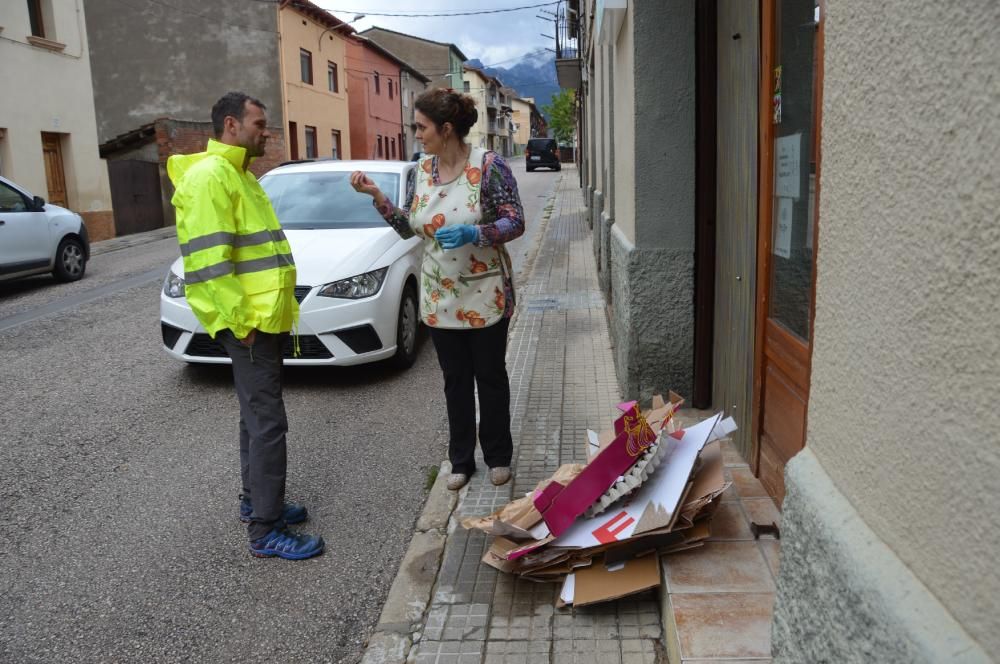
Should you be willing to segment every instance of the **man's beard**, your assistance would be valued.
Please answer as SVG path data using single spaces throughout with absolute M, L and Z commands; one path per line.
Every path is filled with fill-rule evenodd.
M 248 145 L 243 146 L 245 149 L 249 157 L 259 157 L 263 156 L 266 150 L 266 143 L 255 142 Z

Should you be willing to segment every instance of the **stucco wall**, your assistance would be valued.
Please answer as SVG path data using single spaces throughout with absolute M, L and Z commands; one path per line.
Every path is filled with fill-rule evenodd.
M 212 105 L 227 91 L 239 90 L 258 98 L 267 106 L 270 123 L 283 126 L 276 4 L 235 0 L 172 0 L 168 3 L 157 2 L 129 3 L 127 7 L 119 0 L 87 0 L 86 24 L 90 42 L 99 143 L 162 117 L 196 121 L 209 120 Z
M 404 70 L 401 74 L 404 99 L 402 106 L 402 120 L 404 132 L 405 150 L 404 154 L 409 158 L 416 151 L 422 151 L 424 147 L 415 140 L 415 100 L 427 89 L 425 83 L 417 78 L 411 73 Z
M 305 126 L 317 128 L 318 157 L 331 157 L 333 144 L 332 130 L 340 131 L 341 159 L 351 154 L 350 145 L 349 114 L 347 94 L 346 41 L 341 35 L 342 30 L 331 31 L 287 6 L 280 13 L 281 44 L 285 86 L 285 125 L 287 134 L 289 121 L 297 124 L 297 142 L 300 158 L 306 157 Z M 312 55 L 313 84 L 302 82 L 300 58 L 300 49 L 308 50 Z M 337 67 L 338 92 L 330 92 L 328 80 L 328 62 L 333 62 Z M 286 137 L 286 146 L 291 144 L 291 139 Z
M 49 199 L 42 147 L 42 132 L 61 133 L 61 147 L 69 207 L 80 213 L 102 213 L 111 209 L 111 199 L 106 166 L 99 156 L 95 130 L 96 125 L 87 38 L 84 29 L 82 0 L 60 0 L 48 5 L 53 11 L 45 15 L 46 38 L 66 45 L 62 51 L 57 52 L 29 44 L 26 37 L 31 33 L 26 2 L 0 2 L 0 26 L 4 27 L 0 47 L 0 59 L 4 91 L 0 96 L 0 125 L 6 135 L 0 139 L 0 173 L 37 195 Z
M 486 99 L 488 83 L 477 71 L 465 71 L 463 75 L 463 81 L 469 83 L 469 95 L 475 99 L 478 114 L 476 122 L 470 130 L 466 140 L 470 144 L 476 147 L 487 147 L 488 135 L 488 115 Z
M 615 130 L 608 149 L 614 150 L 606 178 L 612 202 L 604 205 L 616 211 L 611 228 L 602 215 L 600 260 L 609 259 L 600 276 L 610 284 L 611 330 L 615 348 L 616 370 L 623 393 L 630 398 L 645 398 L 670 389 L 690 395 L 693 382 L 694 191 L 694 79 L 694 3 L 683 1 L 633 5 L 628 12 L 612 54 L 608 57 L 601 81 L 613 106 L 608 118 Z
M 614 178 L 618 191 L 613 194 L 609 193 L 609 204 L 615 221 L 625 236 L 634 242 L 636 206 L 635 193 L 636 163 L 636 58 L 634 34 L 634 11 L 628 11 L 614 48 L 614 74 L 609 82 L 615 105 L 613 121 L 615 159 L 614 163 L 615 171 Z
M 376 27 L 360 33 L 363 37 L 371 40 L 433 81 L 444 77 L 453 69 L 450 49 L 447 45 L 433 42 L 381 29 Z M 459 83 L 450 87 L 461 87 L 461 74 L 458 78 Z M 461 73 L 461 65 L 457 69 Z
M 1000 238 L 998 173 L 1000 169 L 1000 80 L 1000 3 L 943 3 L 932 0 L 840 0 L 828 3 L 815 332 L 807 446 L 867 524 L 988 652 L 1000 652 L 1000 580 L 994 559 L 1000 547 L 1000 459 L 997 446 L 1000 412 L 996 405 L 1000 358 Z
M 410 157 L 400 153 L 402 146 L 399 137 L 402 133 L 401 106 L 398 94 L 400 75 L 400 66 L 361 42 L 350 41 L 347 50 L 348 98 L 350 113 L 351 159 L 379 159 L 377 153 L 377 138 L 380 134 L 384 139 L 395 139 L 397 148 L 396 160 Z M 392 159 L 391 153 L 384 143 L 382 159 Z M 390 100 L 388 93 L 388 80 L 393 82 L 394 94 Z M 378 72 L 380 80 L 378 93 L 374 83 L 374 72 Z

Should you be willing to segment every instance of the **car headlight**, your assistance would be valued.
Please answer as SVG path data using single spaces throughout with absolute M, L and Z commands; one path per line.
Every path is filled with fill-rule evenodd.
M 185 282 L 183 278 L 178 276 L 170 270 L 164 282 L 163 289 L 164 294 L 171 298 L 179 298 L 185 296 Z
M 385 267 L 366 273 L 354 276 L 325 285 L 319 290 L 318 295 L 326 297 L 353 299 L 359 299 L 373 296 L 379 292 L 389 267 Z

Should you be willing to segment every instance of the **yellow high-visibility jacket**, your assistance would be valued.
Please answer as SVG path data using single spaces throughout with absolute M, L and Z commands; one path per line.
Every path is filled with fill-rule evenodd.
M 206 152 L 171 156 L 167 163 L 168 174 L 176 189 L 172 202 L 176 210 L 177 235 L 184 263 L 185 296 L 200 323 L 213 338 L 222 329 L 230 329 L 237 338 L 243 339 L 254 329 L 270 333 L 289 332 L 298 320 L 298 304 L 294 296 L 296 271 L 290 247 L 268 198 L 252 173 L 244 169 L 245 149 L 209 140 Z

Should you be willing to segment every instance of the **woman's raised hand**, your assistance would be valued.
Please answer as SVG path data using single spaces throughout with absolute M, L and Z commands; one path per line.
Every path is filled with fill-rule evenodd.
M 368 177 L 363 171 L 354 171 L 350 177 L 350 182 L 355 191 L 367 194 L 376 199 L 381 192 L 373 180 Z

